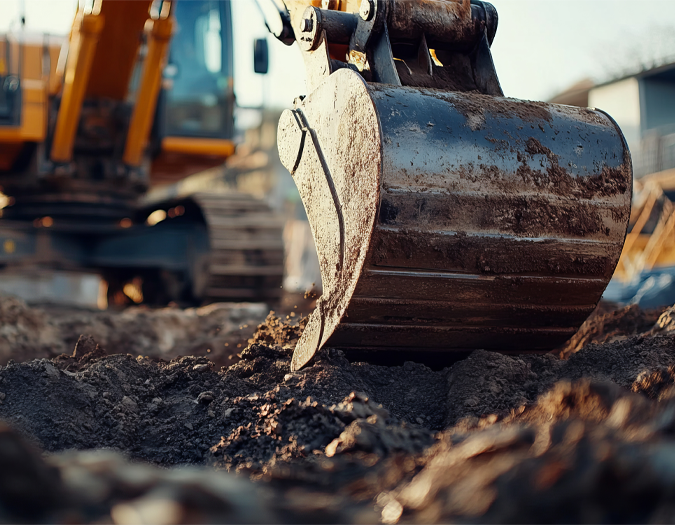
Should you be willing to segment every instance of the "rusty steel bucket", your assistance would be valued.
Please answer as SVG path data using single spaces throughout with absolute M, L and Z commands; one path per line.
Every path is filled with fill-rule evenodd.
M 572 336 L 598 303 L 618 261 L 628 226 L 632 188 L 632 170 L 628 147 L 616 123 L 602 111 L 477 94 L 369 83 L 354 71 L 342 68 L 329 76 L 293 110 L 286 110 L 280 119 L 278 141 L 282 162 L 291 171 L 305 207 L 316 244 L 324 290 L 295 351 L 292 366 L 300 369 L 322 347 L 406 352 L 415 360 L 415 352 L 478 349 L 518 352 L 548 351 Z

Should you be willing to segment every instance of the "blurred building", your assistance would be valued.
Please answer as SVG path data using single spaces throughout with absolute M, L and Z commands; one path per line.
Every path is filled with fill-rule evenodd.
M 591 80 L 583 80 L 551 99 L 550 102 L 586 107 L 594 107 L 607 112 L 614 118 L 624 133 L 632 155 L 634 174 L 636 180 L 650 174 L 675 168 L 675 63 L 671 63 L 596 85 Z

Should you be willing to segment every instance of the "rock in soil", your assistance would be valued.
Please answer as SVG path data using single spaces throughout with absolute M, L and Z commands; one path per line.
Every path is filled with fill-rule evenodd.
M 675 520 L 675 341 L 670 310 L 660 317 L 633 309 L 603 314 L 604 321 L 587 324 L 584 335 L 568 345 L 576 351 L 538 355 L 503 355 L 479 350 L 443 371 L 412 362 L 390 367 L 348 361 L 340 350 L 323 351 L 308 368 L 291 374 L 289 358 L 307 320 L 292 323 L 269 315 L 234 362 L 222 368 L 203 355 L 166 360 L 127 353 L 88 335 L 75 340 L 75 351 L 62 356 L 9 363 L 0 369 L 0 417 L 8 426 L 0 431 L 0 519 L 6 521 L 102 522 L 402 522 L 634 522 Z M 13 485 L 10 467 L 22 474 Z M 29 505 L 40 493 L 54 494 Z

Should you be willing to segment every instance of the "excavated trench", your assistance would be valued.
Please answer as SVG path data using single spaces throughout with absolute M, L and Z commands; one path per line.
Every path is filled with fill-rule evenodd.
M 204 311 L 165 310 L 100 314 L 57 315 L 4 298 L 0 302 L 0 349 L 11 358 L 0 374 L 0 472 L 0 520 L 7 522 L 110 522 L 119 523 L 286 522 L 614 522 L 675 521 L 675 311 L 643 311 L 636 307 L 599 309 L 566 346 L 548 355 L 504 355 L 479 351 L 441 371 L 412 362 L 390 367 L 348 361 L 340 350 L 325 351 L 308 368 L 290 374 L 290 357 L 306 321 L 298 315 L 281 320 L 270 313 L 245 344 L 243 326 L 252 329 L 261 312 L 254 306 L 216 306 Z M 174 345 L 158 352 L 150 334 L 172 325 Z M 84 334 L 69 352 L 55 355 L 73 342 L 73 325 Z M 200 341 L 192 331 L 197 318 L 211 329 L 202 331 Z M 110 326 L 92 337 L 84 329 L 99 326 L 90 319 Z M 177 328 L 184 316 L 186 331 L 183 335 Z M 133 341 L 144 334 L 147 343 Z

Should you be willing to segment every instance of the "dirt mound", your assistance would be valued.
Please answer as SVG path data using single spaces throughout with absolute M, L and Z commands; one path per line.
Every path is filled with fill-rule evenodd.
M 229 364 L 229 358 L 243 350 L 256 327 L 267 316 L 268 308 L 262 304 L 217 303 L 205 307 L 188 309 L 170 308 L 152 309 L 145 307 L 131 307 L 121 312 L 109 311 L 96 311 L 79 308 L 50 306 L 30 307 L 20 300 L 12 297 L 0 296 L 0 364 L 5 364 L 11 359 L 17 363 L 38 358 L 51 358 L 64 353 L 71 354 L 80 335 L 91 335 L 106 353 L 125 353 L 167 359 L 185 355 L 207 356 L 219 365 Z
M 560 358 L 567 358 L 572 354 L 592 343 L 598 344 L 616 341 L 647 332 L 651 330 L 666 308 L 643 310 L 637 305 L 631 305 L 618 309 L 612 308 L 610 304 L 601 302 L 593 313 L 584 323 L 579 330 L 560 350 Z M 667 319 L 663 319 L 661 328 L 665 331 L 669 325 Z
M 238 520 L 225 511 L 235 493 L 208 488 L 191 478 L 145 465 L 142 472 L 126 461 L 145 461 L 164 467 L 202 465 L 204 479 L 221 470 L 224 482 L 260 494 L 260 513 L 250 515 L 253 521 L 363 521 L 406 522 L 471 521 L 662 521 L 672 516 L 670 496 L 675 488 L 675 336 L 668 320 L 612 342 L 587 344 L 564 360 L 555 355 L 505 355 L 479 351 L 439 372 L 413 362 L 388 367 L 348 361 L 339 350 L 323 351 L 308 368 L 291 374 L 289 358 L 306 320 L 281 320 L 269 315 L 235 363 L 220 369 L 207 357 L 191 356 L 168 361 L 124 354 L 106 355 L 93 337 L 80 337 L 74 355 L 9 364 L 0 369 L 0 417 L 42 449 L 54 454 L 49 461 L 63 475 L 58 489 L 70 492 L 79 474 L 101 488 L 97 506 L 80 499 L 68 508 L 81 520 L 141 521 L 142 513 L 167 512 L 169 522 Z M 95 466 L 97 455 L 63 451 L 109 448 L 110 467 Z M 155 481 L 124 493 L 126 471 Z
M 254 344 L 242 353 L 240 362 L 218 372 L 208 358 L 185 357 L 165 362 L 127 355 L 98 357 L 92 351 L 81 358 L 42 359 L 24 363 L 12 363 L 0 369 L 0 417 L 37 441 L 44 450 L 53 451 L 68 449 L 112 448 L 124 451 L 132 457 L 164 465 L 206 462 L 210 448 L 222 442 L 221 447 L 229 451 L 224 462 L 230 467 L 258 465 L 277 457 L 269 453 L 271 436 L 285 440 L 292 437 L 304 455 L 325 446 L 343 432 L 346 422 L 326 408 L 341 402 L 355 390 L 367 392 L 390 409 L 392 416 L 413 425 L 441 429 L 444 415 L 434 403 L 445 382 L 444 374 L 413 363 L 391 369 L 363 364 L 351 364 L 338 352 L 328 353 L 312 367 L 295 374 L 289 372 L 291 350 Z
M 5 364 L 9 359 L 22 360 L 29 360 L 37 358 L 54 356 L 67 350 L 67 345 L 61 340 L 59 330 L 53 325 L 49 316 L 41 310 L 30 308 L 21 300 L 11 297 L 0 297 L 0 363 Z
M 287 493 L 280 497 L 278 492 L 251 483 L 243 477 L 201 468 L 163 469 L 140 463 L 131 463 L 121 454 L 111 451 L 69 451 L 44 457 L 10 428 L 0 424 L 0 522 L 7 523 L 291 523 L 312 522 L 314 516 L 333 522 L 373 522 L 377 518 L 372 509 L 359 504 L 324 506 L 314 514 L 299 494 Z
M 168 362 L 127 355 L 102 356 L 96 353 L 94 340 L 81 341 L 83 357 L 63 357 L 10 364 L 0 370 L 0 391 L 4 396 L 0 416 L 37 439 L 44 449 L 115 447 L 139 458 L 167 465 L 205 462 L 206 452 L 224 438 L 222 449 L 240 442 L 251 444 L 251 455 L 243 454 L 231 464 L 248 463 L 262 446 L 254 441 L 271 437 L 271 422 L 290 429 L 288 419 L 328 419 L 317 426 L 325 429 L 324 446 L 342 432 L 344 425 L 329 423 L 327 410 L 354 392 L 360 392 L 402 422 L 431 430 L 443 430 L 465 419 L 493 416 L 502 419 L 531 404 L 559 380 L 576 380 L 584 377 L 610 382 L 629 390 L 649 374 L 660 373 L 675 365 L 674 337 L 670 334 L 633 338 L 602 345 L 590 345 L 563 361 L 551 355 L 513 357 L 479 350 L 447 369 L 435 371 L 413 362 L 391 367 L 348 362 L 339 350 L 324 351 L 311 367 L 290 374 L 291 343 L 298 331 L 298 322 L 291 325 L 270 317 L 258 333 L 274 332 L 278 345 L 270 346 L 254 343 L 240 354 L 242 361 L 220 370 L 206 357 L 183 357 Z M 307 442 L 309 452 L 318 445 Z M 251 434 L 255 439 L 237 437 Z

